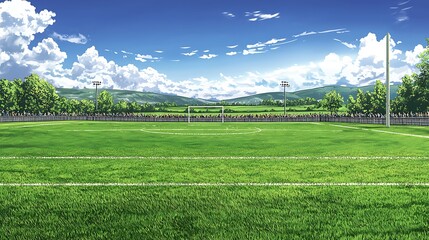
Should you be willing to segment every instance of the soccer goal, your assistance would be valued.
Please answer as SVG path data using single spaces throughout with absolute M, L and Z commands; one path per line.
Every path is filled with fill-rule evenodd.
M 224 122 L 224 106 L 188 106 L 188 123 L 192 122 L 191 121 L 191 109 L 202 108 L 208 109 L 209 108 L 221 108 L 221 120 L 223 124 Z

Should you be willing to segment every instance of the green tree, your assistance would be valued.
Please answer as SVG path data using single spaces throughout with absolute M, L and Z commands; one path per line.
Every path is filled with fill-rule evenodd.
M 121 100 L 115 104 L 113 108 L 114 110 L 114 112 L 119 113 L 128 113 L 129 111 L 128 106 L 128 102 L 124 100 Z
M 111 94 L 107 91 L 105 90 L 101 92 L 98 97 L 98 112 L 105 113 L 109 113 L 112 111 L 114 103 L 113 102 L 113 98 Z
M 22 84 L 22 88 L 23 92 L 20 101 L 20 106 L 23 111 L 31 113 L 41 113 L 54 112 L 55 108 L 56 102 L 59 98 L 54 87 L 46 81 L 40 78 L 35 74 L 31 74 L 30 76 L 26 77 L 24 82 Z
M 330 111 L 331 115 L 333 113 L 337 113 L 339 109 L 342 105 L 344 102 L 344 100 L 340 93 L 338 93 L 334 90 L 331 91 L 327 93 L 326 93 L 322 101 L 322 106 L 329 111 Z
M 377 80 L 375 86 L 374 85 L 374 90 L 371 94 L 370 99 L 370 113 L 375 114 L 384 114 L 386 111 L 386 95 L 387 91 L 385 85 L 379 80 Z
M 86 114 L 93 113 L 95 109 L 95 105 L 93 101 L 86 99 L 82 99 L 80 102 L 80 113 Z
M 414 112 L 429 112 L 429 39 L 427 39 L 428 43 L 428 47 L 419 55 L 420 61 L 416 66 L 420 72 L 418 74 L 414 73 L 411 76 L 407 75 L 402 78 L 402 83 L 398 90 L 398 94 L 397 98 L 393 101 L 392 106 L 394 112 L 401 112 L 405 113 Z
M 17 89 L 19 85 L 15 84 L 14 84 L 13 80 L 12 82 L 5 79 L 1 79 L 3 80 L 0 80 L 0 113 L 1 115 L 2 111 L 7 112 L 17 111 L 18 109 L 18 89 Z

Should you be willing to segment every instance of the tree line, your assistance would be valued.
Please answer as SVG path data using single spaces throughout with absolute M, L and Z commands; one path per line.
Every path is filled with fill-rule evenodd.
M 80 100 L 74 99 L 68 99 L 57 94 L 56 90 L 52 85 L 35 74 L 33 74 L 23 79 L 16 79 L 12 81 L 4 79 L 0 79 L 0 114 L 24 113 L 35 114 L 53 114 L 70 113 L 81 114 L 106 113 L 125 113 L 152 112 L 176 104 L 166 103 L 161 103 L 154 105 L 147 103 L 140 104 L 136 102 L 130 102 L 122 100 L 114 103 L 112 95 L 106 91 L 102 91 L 98 96 L 98 108 L 96 112 L 94 100 L 84 99 Z

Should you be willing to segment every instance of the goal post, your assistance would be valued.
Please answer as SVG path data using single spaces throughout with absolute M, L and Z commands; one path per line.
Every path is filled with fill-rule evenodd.
M 191 109 L 200 108 L 221 108 L 221 120 L 223 124 L 224 122 L 224 106 L 188 106 L 188 123 L 192 122 L 191 121 Z

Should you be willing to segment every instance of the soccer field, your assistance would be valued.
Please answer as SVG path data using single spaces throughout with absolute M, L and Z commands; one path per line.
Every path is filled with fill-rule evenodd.
M 403 238 L 420 239 L 429 237 L 429 127 L 395 126 L 388 129 L 378 125 L 364 125 L 333 123 L 144 123 L 118 122 L 34 122 L 30 123 L 0 123 L 0 239 L 24 238 L 55 239 L 125 239 L 130 238 L 147 239 L 184 238 L 210 239 L 243 238 L 322 239 L 337 238 L 390 239 Z

